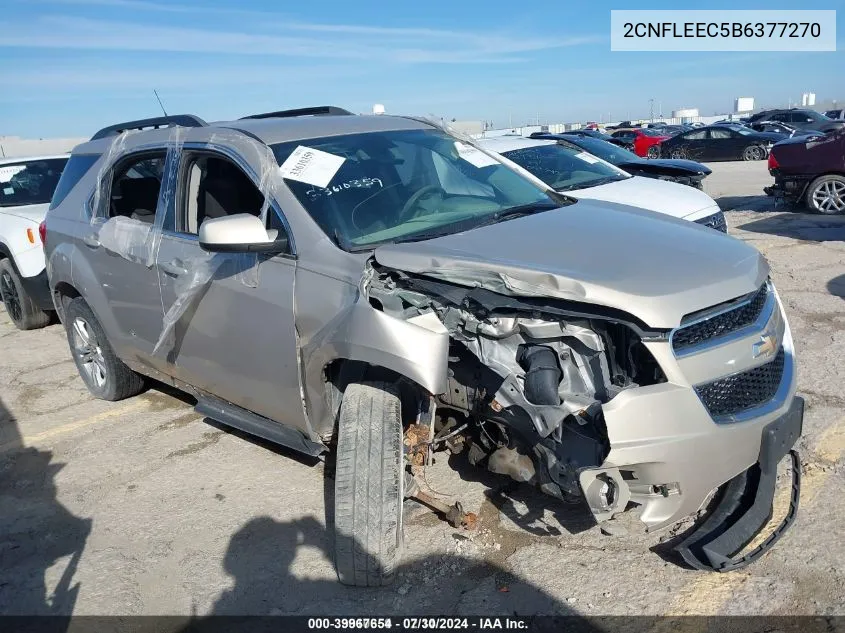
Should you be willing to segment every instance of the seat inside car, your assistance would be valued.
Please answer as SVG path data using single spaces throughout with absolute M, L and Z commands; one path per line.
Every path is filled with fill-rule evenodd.
M 115 183 L 117 191 L 112 195 L 112 214 L 128 217 L 148 223 L 153 224 L 158 201 L 160 184 L 157 178 L 151 177 L 136 178 L 124 177 Z

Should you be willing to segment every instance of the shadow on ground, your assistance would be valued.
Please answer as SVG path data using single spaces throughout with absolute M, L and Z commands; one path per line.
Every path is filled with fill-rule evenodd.
M 509 615 L 527 615 L 544 614 L 571 615 L 576 612 L 539 588 L 523 581 L 495 563 L 468 559 L 457 555 L 428 557 L 403 563 L 398 569 L 392 586 L 366 588 L 348 587 L 331 578 L 312 579 L 294 576 L 290 567 L 302 548 L 316 548 L 327 561 L 332 559 L 332 534 L 313 516 L 290 522 L 280 522 L 266 516 L 252 519 L 233 535 L 224 559 L 224 568 L 232 577 L 235 586 L 220 595 L 212 609 L 213 615 L 328 615 L 337 614 L 366 616 L 381 613 L 458 615 L 462 614 Z M 367 547 L 356 544 L 363 552 Z
M 777 211 L 774 198 L 764 195 L 754 195 L 750 196 L 723 196 L 714 199 L 721 210 L 725 212 L 734 210 L 766 212 Z
M 73 579 L 93 521 L 72 515 L 56 498 L 55 476 L 64 465 L 52 462 L 52 452 L 24 446 L 22 434 L 12 413 L 0 402 L 0 518 L 0 615 L 70 615 L 73 611 L 80 587 Z M 64 570 L 56 586 L 49 591 L 44 574 L 60 560 Z M 64 630 L 65 623 L 53 620 L 51 631 Z
M 811 242 L 845 241 L 845 216 L 823 216 L 810 214 L 785 212 L 755 220 L 739 226 L 741 230 L 764 234 L 775 235 Z
M 845 274 L 832 278 L 827 284 L 827 289 L 829 293 L 835 296 L 845 299 Z

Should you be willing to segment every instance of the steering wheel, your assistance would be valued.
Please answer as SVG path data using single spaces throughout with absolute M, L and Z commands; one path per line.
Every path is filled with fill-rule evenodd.
M 413 194 L 404 205 L 399 214 L 398 219 L 398 224 L 418 216 L 418 213 L 412 213 L 418 202 L 424 197 L 438 192 L 443 197 L 446 193 L 444 189 L 435 185 L 425 185 Z

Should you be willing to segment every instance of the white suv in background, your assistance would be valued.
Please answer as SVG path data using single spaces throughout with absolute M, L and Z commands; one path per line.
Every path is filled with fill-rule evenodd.
M 577 199 L 587 199 L 624 204 L 695 222 L 723 232 L 727 232 L 724 215 L 714 200 L 704 192 L 692 187 L 658 179 L 633 176 L 598 157 L 560 144 L 553 140 L 534 139 L 511 135 L 499 137 L 483 138 L 476 141 L 484 149 L 497 153 L 541 180 L 552 189 Z
M 16 327 L 23 330 L 34 329 L 48 325 L 53 307 L 47 277 L 40 224 L 44 219 L 64 168 L 68 160 L 68 155 L 0 159 L 0 295 L 8 315 Z

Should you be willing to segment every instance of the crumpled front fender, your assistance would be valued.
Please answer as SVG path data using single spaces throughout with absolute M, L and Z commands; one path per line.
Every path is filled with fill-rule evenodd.
M 446 389 L 449 340 L 448 332 L 434 314 L 403 320 L 374 309 L 360 294 L 356 301 L 323 328 L 302 350 L 305 378 L 305 398 L 310 421 L 320 435 L 331 430 L 332 421 L 325 393 L 326 386 L 323 371 L 332 361 L 340 359 L 358 361 L 388 369 L 413 381 L 432 394 L 444 393 Z

